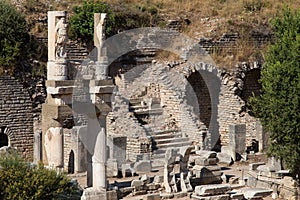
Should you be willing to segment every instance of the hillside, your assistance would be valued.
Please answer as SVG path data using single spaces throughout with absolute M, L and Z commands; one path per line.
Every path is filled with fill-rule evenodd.
M 220 65 L 230 68 L 237 62 L 263 60 L 263 53 L 267 44 L 272 41 L 272 31 L 270 27 L 270 21 L 278 14 L 282 11 L 285 6 L 289 6 L 292 9 L 300 9 L 300 1 L 292 0 L 289 1 L 277 0 L 195 0 L 132 0 L 104 0 L 100 2 L 106 2 L 117 15 L 125 20 L 120 21 L 120 30 L 124 29 L 127 24 L 131 23 L 133 27 L 136 26 L 134 19 L 141 19 L 145 22 L 139 22 L 138 26 L 156 26 L 165 27 L 172 19 L 179 23 L 180 31 L 197 40 L 206 42 L 216 43 L 226 33 L 235 34 L 234 43 L 231 48 L 215 48 L 211 49 L 211 54 L 216 62 Z M 30 27 L 31 33 L 39 37 L 47 37 L 47 10 L 67 10 L 71 17 L 73 13 L 72 10 L 74 6 L 82 4 L 84 0 L 68 0 L 64 1 L 54 0 L 45 1 L 29 0 L 11 0 L 26 16 Z M 258 37 L 262 36 L 265 41 L 258 45 L 254 41 L 253 36 Z M 125 17 L 130 15 L 130 21 Z M 124 28 L 122 23 L 127 23 Z

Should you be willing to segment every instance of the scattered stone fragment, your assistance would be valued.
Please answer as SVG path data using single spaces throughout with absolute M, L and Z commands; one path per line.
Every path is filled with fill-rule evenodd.
M 193 200 L 194 199 L 201 200 L 229 200 L 230 198 L 231 197 L 227 194 L 224 194 L 222 195 L 206 196 L 202 196 L 192 195 Z
M 143 200 L 161 200 L 160 194 L 147 194 L 149 195 L 145 195 L 143 198 Z
M 216 158 L 217 157 L 217 153 L 213 151 L 198 150 L 197 152 L 196 150 L 196 154 L 202 156 L 200 157 L 209 158 Z
M 214 195 L 223 194 L 231 190 L 231 186 L 228 184 L 210 184 L 212 185 L 208 185 L 196 186 L 195 190 L 195 194 L 199 196 L 205 196 Z
M 159 175 L 155 175 L 154 178 L 153 182 L 156 183 L 163 183 L 163 176 Z
M 141 176 L 140 180 L 143 181 L 144 184 L 149 184 L 150 182 L 150 178 L 145 174 L 142 176 Z
M 219 163 L 226 164 L 228 166 L 232 164 L 233 163 L 233 159 L 232 159 L 231 155 L 230 155 L 226 153 L 218 153 L 217 156 L 219 160 Z
M 253 199 L 257 197 L 259 198 L 263 198 L 268 196 L 272 194 L 273 192 L 274 191 L 270 189 L 256 188 L 246 188 L 241 190 L 241 193 L 243 193 L 245 198 L 248 199 Z
M 265 165 L 265 162 L 260 162 L 256 163 L 253 163 L 249 164 L 249 169 L 250 171 L 257 170 L 258 167 L 262 165 Z
M 133 180 L 131 183 L 131 187 L 132 187 L 136 190 L 141 190 L 142 189 L 144 185 L 143 181 L 139 180 Z

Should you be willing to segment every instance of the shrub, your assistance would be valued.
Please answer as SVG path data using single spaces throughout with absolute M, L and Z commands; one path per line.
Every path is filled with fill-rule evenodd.
M 105 30 L 105 35 L 109 37 L 112 33 L 114 22 L 114 16 L 109 7 L 108 4 L 97 1 L 95 2 L 87 0 L 80 6 L 74 6 L 73 10 L 75 14 L 70 18 L 70 24 L 69 31 L 71 40 L 72 39 L 78 39 L 82 41 L 87 44 L 91 42 L 93 42 L 94 26 L 94 13 L 107 13 L 106 25 Z
M 54 199 L 80 199 L 81 193 L 77 185 L 73 184 L 67 176 L 63 174 L 58 174 L 53 170 L 46 169 L 43 165 L 33 166 L 26 162 L 19 156 L 16 154 L 6 154 L 1 156 L 0 161 L 1 170 L 0 175 L 0 199 L 11 200 L 19 200 Z
M 0 67 L 3 69 L 12 71 L 14 69 L 8 69 L 8 67 L 13 66 L 19 61 L 25 57 L 26 57 L 26 46 L 29 40 L 28 28 L 24 16 L 19 12 L 11 5 L 2 0 L 0 0 Z

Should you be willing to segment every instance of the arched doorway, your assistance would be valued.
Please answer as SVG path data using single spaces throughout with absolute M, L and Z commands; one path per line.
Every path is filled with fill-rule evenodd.
M 0 148 L 4 146 L 8 146 L 9 142 L 8 136 L 5 134 L 5 127 L 1 127 L 0 130 Z
M 197 71 L 193 73 L 188 77 L 187 78 L 188 81 L 192 87 L 196 95 L 198 100 L 199 110 L 199 118 L 202 123 L 204 123 L 207 128 L 209 128 L 211 119 L 211 104 L 212 106 L 210 94 L 207 86 L 205 81 L 202 77 L 200 73 Z M 193 102 L 189 102 L 189 98 L 187 102 L 191 105 L 193 105 Z

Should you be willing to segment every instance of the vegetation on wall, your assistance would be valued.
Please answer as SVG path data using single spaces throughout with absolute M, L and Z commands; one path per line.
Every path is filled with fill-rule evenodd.
M 286 167 L 292 170 L 293 174 L 300 176 L 300 91 L 300 9 L 294 12 L 289 9 L 285 9 L 284 13 L 273 20 L 273 26 L 276 39 L 275 44 L 271 46 L 266 57 L 266 62 L 261 72 L 262 94 L 258 97 L 252 99 L 251 103 L 253 110 L 261 120 L 264 126 L 271 134 L 270 138 L 269 153 L 271 155 L 282 160 Z
M 8 154 L 1 154 L 0 159 L 0 167 L 1 165 L 0 173 L 0 199 L 11 200 L 26 200 L 47 199 L 51 200 L 64 199 L 80 199 L 81 191 L 77 185 L 71 182 L 71 181 L 66 175 L 62 174 L 57 174 L 57 172 L 53 170 L 46 169 L 43 165 L 33 166 L 26 162 L 19 156 L 15 153 Z

